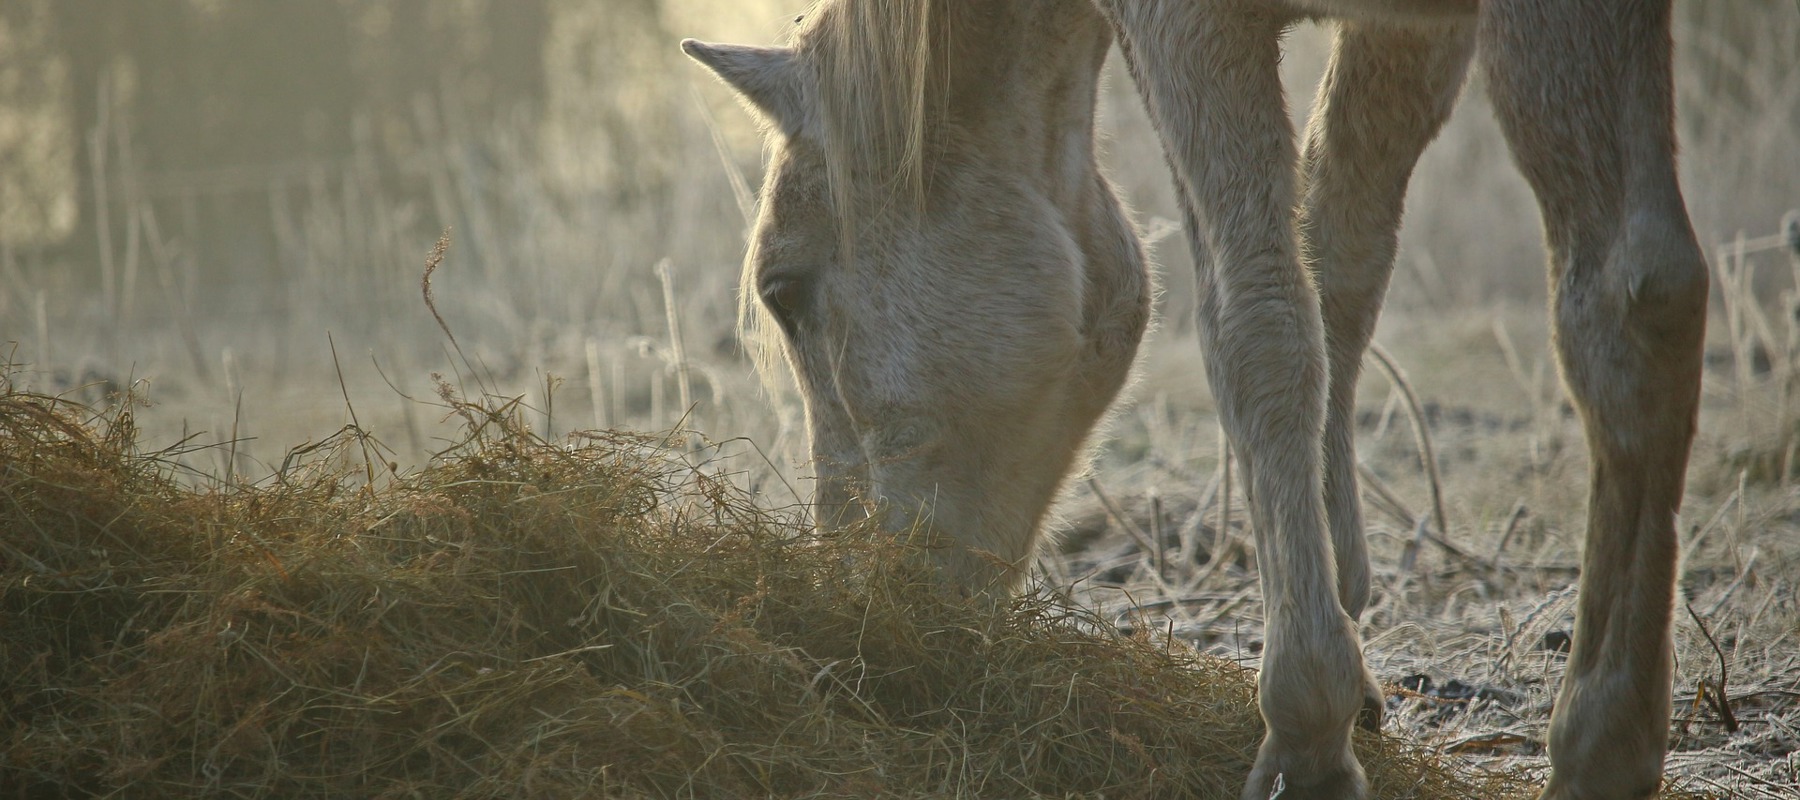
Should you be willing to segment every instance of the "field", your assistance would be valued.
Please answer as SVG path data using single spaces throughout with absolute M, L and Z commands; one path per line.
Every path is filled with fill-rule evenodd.
M 441 484 L 469 458 L 470 408 L 504 408 L 510 437 L 602 461 L 628 451 L 716 483 L 736 510 L 784 529 L 807 493 L 798 402 L 786 385 L 762 386 L 734 341 L 735 280 L 759 165 L 757 136 L 730 96 L 672 48 L 678 36 L 774 41 L 793 11 L 776 3 L 638 2 L 656 13 L 622 34 L 605 5 L 552 0 L 544 97 L 534 118 L 469 111 L 452 91 L 407 98 L 334 155 L 216 169 L 147 167 L 123 113 L 92 137 L 109 156 L 78 177 L 68 153 L 50 148 L 49 174 L 95 186 L 110 217 L 76 246 L 43 247 L 14 208 L 0 214 L 0 344 L 8 402 L 51 395 L 102 407 L 128 398 L 144 466 L 185 499 L 277 497 L 299 462 L 329 474 L 345 493 Z M 1406 376 L 1404 388 L 1372 365 L 1363 382 L 1359 432 L 1377 596 L 1363 623 L 1371 666 L 1390 687 L 1390 730 L 1452 761 L 1486 769 L 1542 769 L 1542 741 L 1571 616 L 1586 493 L 1586 454 L 1548 354 L 1535 204 L 1510 164 L 1475 77 L 1452 124 L 1416 174 L 1389 308 L 1376 337 Z M 1800 14 L 1790 6 L 1737 14 L 1696 2 L 1677 8 L 1683 183 L 1715 276 L 1701 427 L 1682 516 L 1684 559 L 1669 773 L 1681 790 L 1771 799 L 1800 793 L 1800 511 L 1795 454 L 1800 442 L 1800 254 L 1790 250 L 1781 220 L 1800 204 L 1800 86 L 1788 55 L 1800 50 Z M 1260 607 L 1241 498 L 1227 472 L 1189 321 L 1191 278 L 1159 153 L 1128 80 L 1116 69 L 1104 97 L 1108 166 L 1153 242 L 1165 293 L 1134 384 L 1059 506 L 1062 546 L 1042 558 L 1024 618 L 1072 603 L 1097 642 L 1114 641 L 1152 670 L 1163 636 L 1243 666 L 1256 666 Z M 1290 101 L 1301 118 L 1324 52 L 1322 32 L 1303 26 L 1289 40 Z M 26 124 L 0 127 L 1 151 L 50 118 L 0 69 L 0 112 Z M 166 580 L 256 553 L 209 543 L 188 566 L 160 565 Z M 453 245 L 429 283 L 438 314 L 422 298 L 426 255 L 446 227 Z M 10 634 L 40 606 L 6 606 L 8 668 L 31 661 Z M 10 604 L 32 569 L 11 549 L 0 555 Z M 544 689 L 555 703 L 596 690 L 593 675 Z M 318 541 L 291 531 L 278 562 L 287 565 Z M 792 792 L 856 792 L 846 785 L 798 782 Z M 524 660 L 562 652 L 540 643 L 504 656 Z M 656 484 L 656 490 L 694 502 L 691 483 Z M 649 782 L 628 791 L 680 795 L 681 788 Z M 0 15 L 15 37 L 35 22 Z M 27 174 L 14 157 L 0 162 L 9 179 Z M 10 719 L 13 753 L 29 727 Z M 1429 434 L 1432 458 L 1422 458 L 1416 430 Z M 568 486 L 591 486 L 594 473 L 577 471 Z M 253 217 L 260 239 L 232 232 Z M 101 569 L 76 559 L 69 575 Z

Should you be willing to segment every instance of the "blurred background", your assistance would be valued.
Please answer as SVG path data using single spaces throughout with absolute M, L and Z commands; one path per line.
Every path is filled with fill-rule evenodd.
M 136 414 L 150 448 L 186 443 L 171 454 L 200 473 L 260 479 L 292 448 L 354 422 L 386 442 L 396 469 L 421 463 L 443 445 L 436 374 L 463 392 L 523 398 L 547 435 L 594 427 L 692 428 L 755 456 L 739 469 L 760 476 L 771 462 L 793 472 L 802 435 L 794 397 L 758 383 L 734 341 L 734 287 L 763 154 L 757 132 L 727 91 L 677 51 L 679 38 L 778 42 L 808 3 L 796 0 L 8 0 L 0 4 L 0 357 L 14 386 L 95 402 L 129 389 L 149 404 Z M 1543 275 L 1536 207 L 1508 158 L 1476 75 L 1450 128 L 1425 156 L 1414 183 L 1384 338 L 1404 338 L 1443 317 L 1476 319 L 1484 352 L 1418 354 L 1415 376 L 1429 394 L 1432 361 L 1536 373 L 1550 392 L 1542 324 Z M 1696 226 L 1707 247 L 1773 232 L 1784 210 L 1800 203 L 1800 3 L 1687 1 L 1676 4 L 1683 177 Z M 1191 280 L 1161 157 L 1129 81 L 1114 64 L 1103 102 L 1106 161 L 1153 239 L 1166 290 L 1136 400 L 1178 413 L 1208 409 L 1188 319 Z M 1326 32 L 1302 25 L 1289 38 L 1290 104 L 1302 121 L 1325 53 Z M 432 282 L 439 312 L 468 358 L 458 357 L 421 298 L 426 254 L 447 227 L 454 244 Z M 1784 265 L 1753 278 L 1772 305 L 1793 283 Z M 1512 362 L 1485 331 L 1504 323 Z M 1196 441 L 1194 458 L 1213 458 L 1212 445 Z M 1453 367 L 1442 385 L 1465 380 Z

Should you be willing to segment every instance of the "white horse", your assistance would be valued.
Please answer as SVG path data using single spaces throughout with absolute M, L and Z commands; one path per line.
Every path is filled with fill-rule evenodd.
M 1198 272 L 1200 342 L 1222 422 L 1246 474 L 1268 624 L 1258 696 L 1267 731 L 1242 797 L 1263 800 L 1280 779 L 1284 798 L 1365 798 L 1367 781 L 1349 746 L 1352 726 L 1379 722 L 1380 693 L 1364 666 L 1354 620 L 1367 604 L 1369 575 L 1352 448 L 1353 390 L 1391 270 L 1405 187 L 1418 156 L 1448 115 L 1476 52 L 1514 155 L 1539 199 L 1548 239 L 1556 351 L 1592 450 L 1592 490 L 1575 643 L 1551 728 L 1548 798 L 1646 798 L 1659 788 L 1670 704 L 1674 526 L 1697 409 L 1707 277 L 1676 180 L 1667 0 L 826 0 L 802 21 L 787 48 L 684 43 L 685 50 L 737 89 L 771 126 L 773 150 L 743 284 L 750 318 L 771 318 L 805 399 L 822 525 L 879 505 L 894 530 L 926 530 L 946 543 L 936 554 L 947 577 L 972 593 L 1015 589 L 1041 537 L 1042 517 L 1090 431 L 1123 384 L 1151 311 L 1142 248 L 1092 152 L 1096 83 L 1107 48 L 1117 38 L 1159 132 L 1177 187 Z M 1318 16 L 1335 20 L 1331 63 L 1299 149 L 1278 82 L 1279 38 L 1289 24 Z

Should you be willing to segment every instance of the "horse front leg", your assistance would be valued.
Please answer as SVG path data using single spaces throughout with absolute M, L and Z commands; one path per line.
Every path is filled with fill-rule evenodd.
M 1549 248 L 1555 341 L 1563 377 L 1585 426 L 1591 459 L 1591 491 L 1574 640 L 1551 726 L 1549 752 L 1553 769 L 1544 798 L 1634 800 L 1655 796 L 1660 781 L 1671 707 L 1672 646 L 1670 629 L 1677 556 L 1675 524 L 1697 412 L 1708 278 L 1675 176 L 1668 0 L 1618 4 L 1606 0 L 1498 0 L 1483 5 L 1479 35 L 1494 104 L 1517 160 L 1539 199 Z
M 1102 0 L 1098 4 L 1113 22 L 1174 173 L 1196 262 L 1200 337 L 1222 424 L 1244 467 L 1267 619 L 1258 696 L 1267 731 L 1243 794 L 1246 800 L 1264 800 L 1279 777 L 1287 798 L 1364 798 L 1367 793 L 1365 774 L 1350 749 L 1350 729 L 1376 690 L 1364 667 L 1356 627 L 1339 602 L 1336 562 L 1327 529 L 1321 473 L 1327 370 L 1319 297 L 1300 261 L 1294 218 L 1296 152 L 1278 78 L 1279 37 L 1288 19 L 1255 3 L 1144 2 Z

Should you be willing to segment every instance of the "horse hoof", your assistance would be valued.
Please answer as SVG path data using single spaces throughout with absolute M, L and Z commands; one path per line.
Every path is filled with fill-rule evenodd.
M 1264 774 L 1261 767 L 1254 769 L 1240 800 L 1367 800 L 1369 795 L 1366 777 L 1359 765 L 1352 768 L 1334 770 L 1329 774 L 1313 776 L 1309 779 L 1284 773 Z
M 1368 797 L 1368 785 L 1365 772 L 1346 742 L 1340 747 L 1315 750 L 1310 753 L 1281 749 L 1265 739 L 1241 796 L 1241 800 L 1364 800 Z

